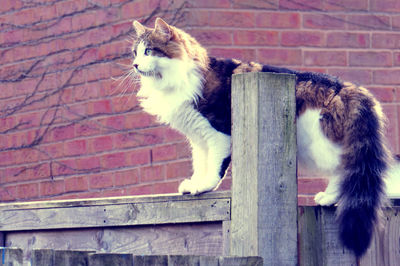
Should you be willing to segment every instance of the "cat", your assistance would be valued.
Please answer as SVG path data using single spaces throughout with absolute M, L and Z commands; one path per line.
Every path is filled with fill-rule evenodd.
M 167 23 L 160 18 L 156 18 L 154 29 L 146 27 L 138 21 L 134 21 L 135 38 L 132 48 L 133 57 L 132 68 L 140 78 L 141 85 L 137 95 L 144 110 L 150 114 L 157 116 L 159 121 L 169 125 L 186 136 L 192 148 L 193 176 L 179 184 L 179 193 L 197 194 L 213 190 L 219 183 L 229 165 L 231 152 L 231 74 L 251 72 L 261 72 L 287 73 L 296 75 L 296 107 L 298 154 L 299 160 L 331 176 L 329 183 L 325 191 L 317 193 L 314 200 L 318 205 L 326 206 L 338 203 L 337 216 L 339 223 L 340 238 L 343 244 L 359 257 L 365 253 L 371 241 L 374 228 L 378 223 L 379 213 L 384 201 L 384 184 L 383 177 L 389 163 L 391 155 L 386 147 L 383 132 L 385 119 L 379 102 L 364 88 L 322 73 L 303 72 L 251 62 L 247 63 L 234 59 L 221 59 L 208 56 L 207 51 L 191 36 L 182 30 Z

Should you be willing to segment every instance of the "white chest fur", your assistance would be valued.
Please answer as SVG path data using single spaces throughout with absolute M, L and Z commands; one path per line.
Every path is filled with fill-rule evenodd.
M 192 105 L 201 95 L 202 78 L 197 68 L 193 62 L 186 62 L 181 60 L 175 59 L 160 58 L 157 63 L 158 67 L 163 78 L 145 77 L 141 77 L 141 87 L 138 93 L 140 98 L 141 104 L 145 111 L 153 115 L 156 115 L 161 122 L 169 124 L 173 124 L 174 121 L 172 121 L 177 113 L 181 112 L 181 108 L 186 105 Z

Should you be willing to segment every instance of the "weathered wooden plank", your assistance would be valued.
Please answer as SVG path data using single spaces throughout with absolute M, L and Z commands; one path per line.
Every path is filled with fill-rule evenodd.
M 134 265 L 133 262 L 133 255 L 131 254 L 118 254 L 102 253 L 99 253 L 95 254 L 90 254 L 89 257 L 89 261 L 88 265 L 93 266 L 113 266 L 111 265 L 120 266 L 130 266 Z
M 268 73 L 249 73 L 232 76 L 232 113 L 233 122 L 232 139 L 233 143 L 232 162 L 232 210 L 231 233 L 231 254 L 241 256 L 255 255 L 262 256 L 267 265 L 297 265 L 297 193 L 296 170 L 296 139 L 295 116 L 295 79 L 292 75 Z
M 194 196 L 187 194 L 184 195 L 176 193 L 170 194 L 146 195 L 100 198 L 79 199 L 57 200 L 46 201 L 24 202 L 0 203 L 0 211 L 4 210 L 31 209 L 57 208 L 70 207 L 77 207 L 81 206 L 85 207 L 90 206 L 116 205 L 121 204 L 144 203 L 169 202 L 172 201 L 190 201 L 204 199 L 231 199 L 231 191 L 215 191 Z
M 341 265 L 352 265 L 371 266 L 380 265 L 384 266 L 397 265 L 400 260 L 400 225 L 399 207 L 390 208 L 384 211 L 382 228 L 378 228 L 375 232 L 371 245 L 365 254 L 358 263 L 354 255 L 340 244 L 338 237 L 338 225 L 335 216 L 335 212 L 336 208 L 306 207 L 299 207 L 299 236 L 300 264 L 305 266 L 314 265 L 330 266 Z
M 230 241 L 231 236 L 230 232 L 231 228 L 231 221 L 223 221 L 222 223 L 223 241 L 223 255 L 225 256 L 229 256 L 230 254 Z
M 387 258 L 387 262 L 385 259 L 385 265 L 399 265 L 400 259 L 400 207 L 394 207 L 390 213 L 386 213 L 386 221 L 384 236 L 384 244 L 385 248 L 383 258 Z
M 21 249 L 7 248 L 0 248 L 0 261 L 1 265 L 21 266 L 23 265 L 23 253 Z
M 179 255 L 197 255 L 220 256 L 223 254 L 223 244 L 222 225 L 220 221 L 217 223 L 204 223 L 148 226 L 118 227 L 98 229 L 98 228 L 77 230 L 56 230 L 34 231 L 8 232 L 6 246 L 24 250 L 24 259 L 28 262 L 31 258 L 31 251 L 37 249 L 78 250 L 90 250 L 98 252 L 115 253 L 130 253 L 140 255 L 172 254 Z
M 5 247 L 5 233 L 4 233 L 0 231 L 0 247 Z
M 239 266 L 262 266 L 263 264 L 263 260 L 261 257 L 257 257 L 254 256 L 250 257 L 220 257 L 219 264 L 221 266 L 234 266 L 232 265 Z M 266 265 L 272 265 L 268 263 L 270 262 L 266 262 Z
M 133 203 L 113 203 L 106 205 L 85 205 L 62 207 L 49 207 L 39 208 L 37 205 L 32 208 L 4 208 L 0 210 L 0 231 L 36 230 L 45 229 L 80 228 L 96 227 L 119 226 L 176 223 L 222 221 L 230 219 L 230 198 L 191 198 L 191 200 L 174 200 L 174 198 L 169 198 L 169 200 Z
M 331 266 L 336 265 L 358 265 L 355 256 L 350 251 L 345 249 L 341 244 L 338 237 L 338 225 L 335 218 L 335 212 L 336 208 L 332 207 L 328 208 L 316 207 L 299 207 L 299 233 L 300 265 L 308 266 L 311 265 Z

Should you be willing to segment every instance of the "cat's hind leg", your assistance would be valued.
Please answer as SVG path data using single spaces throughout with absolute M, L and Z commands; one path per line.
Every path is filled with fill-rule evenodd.
M 314 198 L 314 201 L 319 205 L 324 206 L 328 206 L 333 205 L 338 202 L 339 196 L 339 190 L 340 186 L 339 182 L 340 178 L 337 176 L 332 176 L 334 177 L 330 177 L 328 185 L 325 191 L 317 193 Z

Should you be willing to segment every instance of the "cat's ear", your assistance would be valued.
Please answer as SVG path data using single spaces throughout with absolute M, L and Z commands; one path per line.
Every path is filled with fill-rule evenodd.
M 155 32 L 159 33 L 164 39 L 169 40 L 172 38 L 172 32 L 170 27 L 165 21 L 160 18 L 156 18 L 155 25 Z
M 141 23 L 136 20 L 133 22 L 133 26 L 136 32 L 136 36 L 140 36 L 146 31 L 146 27 L 141 24 Z

